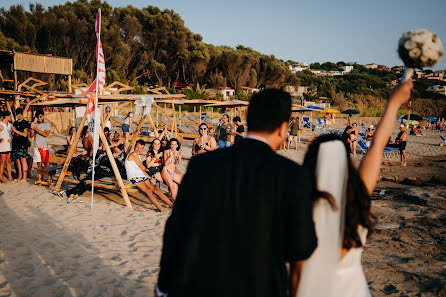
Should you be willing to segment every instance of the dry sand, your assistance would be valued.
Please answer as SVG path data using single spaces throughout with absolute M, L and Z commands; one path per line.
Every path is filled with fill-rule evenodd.
M 5 192 L 0 198 L 0 223 L 1 228 L 0 255 L 0 296 L 153 296 L 153 286 L 157 279 L 162 237 L 165 222 L 169 214 L 156 212 L 143 195 L 137 194 L 130 196 L 135 209 L 127 209 L 119 195 L 97 191 L 93 211 L 89 207 L 90 191 L 81 197 L 84 203 L 67 204 L 65 200 L 49 193 L 48 189 L 27 183 L 10 182 L 6 184 L 0 184 L 0 189 Z M 420 187 L 410 186 L 388 182 L 380 182 L 372 201 L 373 210 L 379 218 L 379 222 L 364 251 L 363 265 L 373 296 L 445 296 L 446 274 L 445 243 L 446 211 L 446 187 L 432 184 Z M 446 147 L 440 149 L 437 132 L 427 131 L 426 136 L 420 137 L 410 136 L 408 140 L 408 167 L 398 166 L 398 158 L 388 159 L 381 172 L 382 176 L 396 176 L 401 180 L 407 177 L 418 177 L 426 182 L 434 175 L 446 177 Z M 297 149 L 279 153 L 297 162 L 302 161 L 307 145 L 301 143 Z M 185 159 L 190 157 L 191 142 L 185 142 L 183 148 Z M 184 172 L 187 165 L 187 160 L 180 168 Z M 381 188 L 386 190 L 384 195 L 379 195 Z

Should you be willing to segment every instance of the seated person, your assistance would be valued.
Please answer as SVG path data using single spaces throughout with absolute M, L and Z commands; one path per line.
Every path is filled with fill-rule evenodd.
M 182 173 L 177 169 L 177 164 L 181 164 L 182 160 L 182 154 L 180 150 L 180 143 L 176 138 L 172 138 L 168 145 L 169 149 L 164 150 L 163 154 L 163 158 L 164 166 L 161 175 L 163 179 L 169 188 L 170 193 L 173 201 L 175 201 L 178 193 L 178 185 L 180 185 L 183 177 Z
M 91 158 L 93 153 L 93 139 L 91 135 L 89 133 L 88 126 L 84 126 L 80 136 L 81 136 L 82 142 L 83 148 L 84 146 L 84 151 L 75 153 L 74 157 L 75 156 L 81 155 L 86 157 Z
M 161 172 L 163 164 L 162 159 L 163 161 L 163 152 L 161 148 L 161 141 L 158 139 L 154 139 L 150 145 L 149 149 L 146 155 L 145 166 L 147 167 L 150 174 L 156 180 L 160 182 L 164 182 L 161 176 Z
M 110 176 L 114 176 L 114 172 L 106 152 L 99 152 L 99 150 L 95 160 L 95 180 Z M 70 197 L 74 197 L 71 195 L 81 195 L 88 190 L 91 190 L 91 185 L 87 185 L 87 181 L 92 179 L 92 167 L 91 164 L 87 171 L 87 176 L 81 180 L 79 184 L 72 188 L 65 191 L 61 191 L 60 194 L 65 194 Z M 121 176 L 124 179 L 126 179 L 126 173 L 124 165 L 125 154 L 121 153 L 114 153 L 113 156 Z
M 140 155 L 144 149 L 145 143 L 143 140 L 138 140 L 135 145 L 134 150 L 129 154 L 125 160 L 125 167 L 127 175 L 127 179 L 129 180 L 138 187 L 138 189 L 145 193 L 149 199 L 155 206 L 159 211 L 164 212 L 169 210 L 163 207 L 162 207 L 155 197 L 154 193 L 164 202 L 172 208 L 173 204 L 156 185 L 152 185 L 149 179 L 148 170 L 143 164 L 141 160 Z

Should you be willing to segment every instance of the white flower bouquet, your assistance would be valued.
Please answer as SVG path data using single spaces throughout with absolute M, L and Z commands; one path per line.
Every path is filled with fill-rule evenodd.
M 403 74 L 402 81 L 403 82 L 412 77 L 414 72 L 414 68 L 422 69 L 424 67 L 428 67 L 432 66 L 441 60 L 444 52 L 441 40 L 436 34 L 424 29 L 415 29 L 403 34 L 399 41 L 398 49 L 398 53 L 405 65 L 405 70 Z

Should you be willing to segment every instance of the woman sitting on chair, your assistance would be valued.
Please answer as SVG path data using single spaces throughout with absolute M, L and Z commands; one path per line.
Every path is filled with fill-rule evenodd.
M 161 212 L 168 211 L 167 209 L 162 207 L 157 200 L 154 195 L 155 194 L 164 202 L 172 208 L 173 204 L 156 185 L 152 185 L 149 179 L 149 175 L 147 173 L 147 168 L 143 164 L 141 160 L 140 155 L 146 143 L 142 140 L 138 140 L 135 145 L 133 153 L 132 151 L 125 160 L 125 166 L 127 175 L 127 179 L 129 180 L 138 187 L 138 189 L 145 193 L 149 199 Z
M 175 201 L 178 193 L 178 186 L 181 182 L 183 176 L 180 172 L 176 167 L 177 164 L 181 164 L 182 160 L 182 155 L 180 149 L 180 144 L 176 138 L 172 138 L 168 145 L 169 149 L 165 150 L 163 159 L 164 163 L 164 167 L 161 172 L 161 176 L 169 188 L 170 193 L 173 201 Z
M 163 164 L 162 159 L 163 161 L 163 152 L 161 148 L 161 141 L 158 139 L 154 139 L 150 145 L 149 150 L 146 155 L 145 165 L 150 173 L 156 180 L 160 182 L 164 182 L 162 176 L 161 178 L 161 173 Z

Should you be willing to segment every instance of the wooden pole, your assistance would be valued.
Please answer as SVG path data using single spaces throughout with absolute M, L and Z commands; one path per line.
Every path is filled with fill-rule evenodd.
M 211 124 L 213 124 L 213 107 L 211 107 Z
M 200 104 L 199 109 L 199 122 L 201 125 L 202 121 L 202 107 Z
M 11 108 L 11 105 L 9 101 L 6 101 L 6 105 L 9 112 L 10 112 L 12 121 L 14 122 L 15 120 L 15 118 Z
M 175 107 L 173 99 L 172 99 L 171 103 L 172 105 L 173 115 L 173 119 L 172 130 L 171 128 L 173 135 L 174 133 L 176 139 L 178 136 L 177 124 L 176 119 L 176 114 Z
M 159 111 L 160 110 L 156 109 L 156 124 L 158 128 L 159 126 Z
M 128 148 L 126 148 L 126 152 L 128 155 L 130 151 L 133 146 L 136 142 L 142 126 L 144 122 L 145 116 L 141 116 L 141 117 L 135 132 L 133 135 L 132 139 Z
M 179 104 L 179 118 L 180 128 L 182 123 L 181 110 L 181 104 Z
M 159 136 L 157 128 L 154 123 L 150 115 L 147 118 L 154 132 L 155 137 L 158 138 Z
M 72 78 L 71 75 L 68 75 L 68 87 L 69 93 L 72 93 L 72 89 L 71 84 L 72 84 L 71 79 Z
M 13 70 L 14 80 L 14 91 L 17 91 L 18 82 L 17 79 L 17 71 L 15 69 L 15 65 L 14 68 L 14 72 Z
M 105 146 L 106 152 L 113 170 L 117 181 L 119 186 L 124 200 L 127 207 L 132 208 L 131 202 L 130 201 L 121 176 L 118 168 L 106 138 L 104 133 L 102 129 L 99 129 L 99 135 L 102 141 L 103 146 Z
M 55 191 L 59 191 L 63 180 L 67 171 L 72 158 L 77 148 L 78 141 L 79 139 L 87 118 L 87 113 L 85 113 L 83 117 L 80 125 L 76 133 L 75 138 L 72 145 L 69 147 L 69 151 L 62 170 L 59 176 L 58 180 L 56 184 Z

